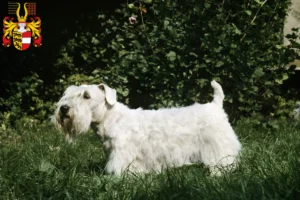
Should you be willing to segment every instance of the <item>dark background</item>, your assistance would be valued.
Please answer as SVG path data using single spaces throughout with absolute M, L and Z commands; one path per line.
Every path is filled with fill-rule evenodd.
M 0 66 L 1 70 L 0 75 L 1 84 L 0 89 L 0 96 L 4 91 L 7 83 L 20 80 L 32 71 L 37 72 L 42 80 L 46 83 L 51 83 L 50 77 L 54 77 L 49 73 L 56 73 L 52 69 L 52 65 L 57 57 L 61 44 L 64 44 L 69 37 L 73 37 L 76 31 L 77 26 L 76 21 L 82 19 L 87 16 L 97 13 L 97 11 L 102 11 L 113 12 L 116 7 L 122 2 L 121 0 L 105 1 L 89 1 L 87 0 L 83 1 L 70 2 L 64 1 L 15 1 L 21 3 L 20 17 L 24 15 L 24 11 L 23 4 L 26 2 L 36 2 L 36 15 L 40 17 L 42 21 L 42 47 L 36 48 L 31 45 L 26 51 L 20 51 L 12 47 L 6 48 L 1 45 L 0 50 Z M 17 22 L 16 16 L 8 15 L 8 1 L 1 1 L 0 4 L 1 29 L 3 28 L 2 21 L 5 16 L 15 17 L 14 21 Z M 89 27 L 89 21 L 87 20 L 85 25 Z M 91 26 L 96 26 L 95 24 L 91 24 Z M 3 34 L 1 33 L 1 39 Z
M 19 51 L 13 47 L 5 48 L 1 45 L 0 50 L 0 78 L 1 82 L 0 89 L 0 95 L 5 95 L 5 89 L 10 82 L 19 81 L 24 77 L 28 75 L 33 71 L 38 73 L 41 79 L 46 83 L 52 83 L 53 80 L 49 79 L 54 76 L 53 64 L 57 57 L 61 45 L 64 44 L 69 37 L 73 37 L 76 32 L 76 29 L 78 25 L 75 21 L 85 19 L 90 15 L 97 13 L 97 11 L 102 11 L 113 12 L 116 7 L 126 1 L 122 0 L 102 1 L 94 1 L 87 0 L 83 1 L 70 2 L 64 1 L 31 1 L 36 3 L 36 15 L 40 17 L 42 21 L 42 32 L 43 42 L 42 47 L 36 48 L 31 45 L 26 51 Z M 285 82 L 284 87 L 292 87 L 300 90 L 300 71 L 298 71 L 289 80 Z M 8 1 L 0 1 L 0 15 L 1 19 L 8 15 Z M 97 24 L 93 24 L 87 19 L 84 26 L 97 28 Z M 24 14 L 23 4 L 29 1 L 19 1 L 22 6 L 20 13 L 20 16 Z

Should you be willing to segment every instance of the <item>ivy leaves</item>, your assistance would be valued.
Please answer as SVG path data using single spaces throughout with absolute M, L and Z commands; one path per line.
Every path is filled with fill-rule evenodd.
M 270 101 L 274 106 L 277 100 L 276 96 L 285 94 L 279 88 L 292 72 L 284 69 L 283 67 L 297 57 L 296 51 L 300 46 L 294 41 L 298 38 L 296 34 L 288 36 L 292 46 L 286 47 L 282 45 L 282 27 L 285 13 L 290 2 L 277 0 L 273 2 L 256 0 L 243 2 L 237 1 L 224 1 L 220 4 L 213 1 L 200 2 L 192 0 L 187 3 L 179 0 L 169 1 L 149 0 L 131 1 L 127 4 L 123 4 L 112 15 L 99 14 L 95 17 L 95 22 L 99 27 L 99 31 L 91 32 L 84 30 L 78 31 L 78 39 L 75 43 L 76 49 L 86 62 L 99 63 L 97 77 L 106 77 L 105 81 L 110 85 L 117 88 L 121 101 L 128 102 L 132 95 L 142 95 L 139 106 L 155 108 L 170 106 L 185 105 L 195 102 L 206 102 L 210 100 L 211 90 L 209 83 L 213 79 L 219 81 L 223 86 L 226 92 L 225 105 L 229 107 L 228 111 L 230 115 L 237 116 L 260 112 L 268 115 L 276 107 L 270 108 Z M 75 60 L 76 54 L 68 52 L 70 59 L 64 58 L 68 62 Z M 134 23 L 129 21 L 130 16 L 135 18 Z M 281 104 L 281 110 L 285 107 Z

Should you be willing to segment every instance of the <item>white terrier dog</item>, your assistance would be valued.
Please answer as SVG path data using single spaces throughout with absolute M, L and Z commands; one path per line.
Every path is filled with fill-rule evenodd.
M 211 168 L 216 167 L 220 167 L 233 166 L 238 155 L 241 149 L 241 145 L 230 124 L 227 116 L 223 109 L 223 103 L 224 95 L 221 86 L 216 82 L 212 80 L 211 84 L 214 90 L 214 98 L 211 103 L 203 104 L 196 103 L 190 106 L 179 108 L 169 108 L 154 110 L 130 109 L 122 103 L 117 102 L 116 91 L 104 84 L 96 85 L 90 85 L 72 86 L 68 87 L 63 96 L 57 104 L 57 108 L 52 120 L 58 129 L 62 129 L 66 134 L 66 140 L 71 142 L 75 136 L 87 132 L 91 126 L 101 137 L 104 143 L 105 148 L 109 154 L 108 162 L 106 166 L 107 173 L 119 174 L 127 170 L 134 172 L 147 172 L 154 171 L 158 172 L 169 167 L 176 167 L 196 163 L 202 163 Z

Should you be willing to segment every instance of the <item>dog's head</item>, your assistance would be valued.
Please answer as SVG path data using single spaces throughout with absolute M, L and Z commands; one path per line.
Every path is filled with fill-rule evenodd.
M 116 102 L 116 90 L 113 89 L 104 84 L 98 85 L 91 85 L 71 86 L 67 88 L 62 97 L 56 105 L 56 109 L 54 114 L 51 118 L 51 121 L 55 124 L 56 128 L 63 131 L 66 135 L 66 139 L 68 142 L 72 142 L 73 138 L 78 135 L 87 132 L 92 122 L 99 123 L 103 122 L 105 116 L 107 112 Z

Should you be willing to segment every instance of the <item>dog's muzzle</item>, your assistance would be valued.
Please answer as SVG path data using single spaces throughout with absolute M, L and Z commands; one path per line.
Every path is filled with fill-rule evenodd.
M 62 105 L 60 108 L 60 110 L 61 114 L 66 115 L 68 112 L 70 108 L 68 105 Z
M 71 118 L 70 117 L 68 114 L 70 109 L 70 106 L 69 106 L 65 104 L 61 106 L 60 109 L 60 116 L 61 120 L 63 120 L 67 118 Z

